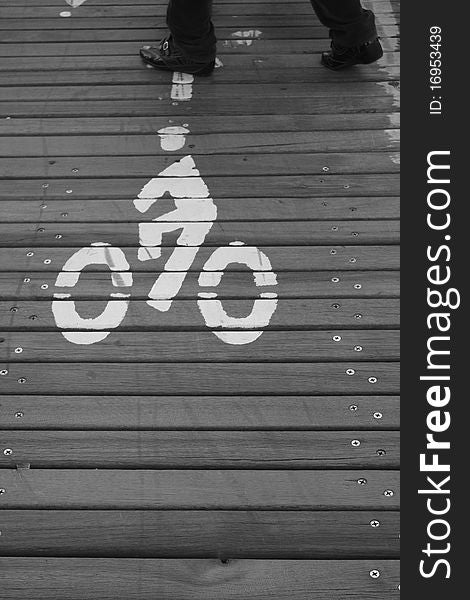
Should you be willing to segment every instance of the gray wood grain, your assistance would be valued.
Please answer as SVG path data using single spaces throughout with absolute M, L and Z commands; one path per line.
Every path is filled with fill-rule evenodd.
M 29 464 L 31 468 L 101 468 L 144 469 L 183 468 L 286 469 L 331 468 L 344 469 L 349 468 L 382 469 L 399 467 L 399 432 L 342 432 L 290 432 L 180 431 L 136 431 L 22 431 L 0 430 L 0 438 L 3 449 L 8 448 L 8 455 L 0 454 L 0 468 L 11 468 L 18 464 Z
M 0 488 L 6 491 L 0 495 L 1 508 L 30 509 L 180 509 L 190 509 L 339 510 L 397 510 L 399 503 L 399 472 L 390 470 L 317 470 L 303 471 L 247 470 L 162 470 L 72 469 L 0 469 Z M 386 490 L 392 491 L 393 495 L 383 495 Z
M 364 270 L 398 270 L 400 263 L 399 246 L 374 245 L 370 246 L 332 246 L 265 246 L 259 248 L 269 257 L 275 272 L 290 271 L 317 271 L 330 272 L 330 283 L 337 270 L 346 270 L 353 272 Z M 56 235 L 62 235 L 60 226 L 56 225 L 51 231 L 43 232 L 51 239 L 48 247 L 35 248 L 32 255 L 30 247 L 12 248 L 5 249 L 0 246 L 0 270 L 6 272 L 25 271 L 26 276 L 36 272 L 59 272 L 68 258 L 81 247 L 67 248 L 55 247 Z M 139 261 L 137 257 L 137 247 L 126 249 L 126 257 L 133 273 L 145 272 L 155 274 L 163 269 L 164 261 Z M 213 251 L 211 248 L 201 247 L 189 272 L 201 271 L 205 262 Z M 91 265 L 86 268 L 88 272 L 109 272 L 108 265 Z M 241 271 L 240 266 L 236 264 L 227 265 L 227 271 Z M 166 257 L 164 249 L 161 256 Z M 342 282 L 337 282 L 339 288 Z
M 2 539 L 0 550 L 2 556 L 98 557 L 199 558 L 298 558 L 397 558 L 399 551 L 399 514 L 391 511 L 153 511 L 116 511 L 2 510 Z
M 32 586 L 38 600 L 108 600 L 115 600 L 119 597 L 129 600 L 154 600 L 156 596 L 162 600 L 245 600 L 250 597 L 259 600 L 271 600 L 275 598 L 287 598 L 295 600 L 382 600 L 386 597 L 398 597 L 399 573 L 399 561 L 378 559 L 358 561 L 328 561 L 234 560 L 227 563 L 215 559 L 209 560 L 110 559 L 6 558 L 0 560 L 2 571 L 6 573 L 3 583 L 3 592 L 8 600 L 29 600 Z M 370 577 L 370 570 L 378 570 L 381 576 L 376 579 Z
M 151 430 L 166 429 L 221 430 L 225 429 L 246 430 L 386 430 L 399 429 L 399 398 L 395 396 L 246 396 L 117 396 L 19 395 L 3 395 L 0 401 L 0 429 L 88 429 Z

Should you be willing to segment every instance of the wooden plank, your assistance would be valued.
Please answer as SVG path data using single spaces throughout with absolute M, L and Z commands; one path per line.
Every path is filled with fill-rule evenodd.
M 101 17 L 85 20 L 59 18 L 56 14 L 53 18 L 31 18 L 11 17 L 6 21 L 4 17 L 0 23 L 0 31 L 40 31 L 63 30 L 73 31 L 84 30 L 141 29 L 146 34 L 145 30 L 152 30 L 154 42 L 161 39 L 160 30 L 165 30 L 166 26 L 165 19 L 157 16 L 143 17 L 115 17 L 111 18 Z M 311 15 L 298 15 L 292 14 L 288 16 L 265 13 L 261 18 L 257 15 L 245 14 L 242 9 L 238 14 L 232 14 L 218 15 L 216 21 L 217 31 L 227 27 L 234 32 L 241 29 L 262 28 L 263 33 L 269 36 L 269 29 L 277 27 L 301 27 L 310 26 L 312 33 L 316 28 L 325 30 L 319 23 L 312 11 Z M 387 12 L 381 11 L 377 19 L 378 28 L 399 25 L 399 12 Z M 7 15 L 7 9 L 4 9 L 3 15 Z
M 130 177 L 157 177 L 159 173 L 172 164 L 180 160 L 184 155 L 168 157 L 157 151 L 158 143 L 155 139 L 145 148 L 145 140 L 133 135 L 123 148 L 117 139 L 113 150 L 112 138 L 105 139 L 98 137 L 93 138 L 90 144 L 80 142 L 77 135 L 77 139 L 67 138 L 59 144 L 62 148 L 46 157 L 39 157 L 41 151 L 37 143 L 32 143 L 29 150 L 24 137 L 13 138 L 11 154 L 16 158 L 0 158 L 0 168 L 5 178 L 13 179 L 52 178 L 67 178 L 72 172 L 73 182 L 82 178 L 105 177 L 115 178 Z M 257 153 L 262 146 L 244 146 L 242 142 L 238 147 L 223 147 L 223 142 L 215 142 L 221 153 L 215 152 L 211 155 L 209 148 L 201 150 L 210 154 L 195 155 L 194 160 L 204 177 L 213 175 L 234 176 L 274 174 L 284 176 L 304 174 L 310 176 L 316 174 L 326 176 L 366 173 L 399 173 L 397 161 L 398 141 L 395 134 L 391 135 L 386 131 L 376 136 L 377 150 L 388 148 L 389 152 L 357 152 L 352 149 L 345 153 L 305 153 L 296 151 L 304 149 L 310 150 L 316 146 L 314 142 L 306 143 L 302 142 L 276 146 L 273 135 L 273 151 L 267 154 Z M 119 156 L 120 149 L 130 152 L 135 151 L 134 155 Z M 34 137 L 28 139 L 40 142 L 42 138 L 47 144 L 47 138 Z M 27 154 L 39 156 L 36 158 L 21 158 Z M 151 157 L 148 153 L 155 146 L 155 155 Z M 334 143 L 342 143 L 338 140 L 329 145 L 334 149 Z M 67 154 L 67 140 L 71 143 Z M 3 139 L 6 149 L 9 142 Z M 356 146 L 363 143 L 355 141 Z M 271 217 L 265 213 L 265 219 Z M 79 169 L 75 174 L 72 169 Z
M 284 471 L 264 470 L 157 470 L 73 469 L 69 470 L 53 469 L 22 469 L 0 469 L 0 488 L 5 490 L 0 499 L 1 508 L 32 509 L 115 509 L 119 510 L 138 509 L 189 509 L 288 510 L 396 510 L 399 505 L 399 471 L 355 470 L 344 471 L 338 470 Z M 391 490 L 393 494 L 384 495 L 384 490 Z
M 32 31 L 25 31 L 7 30 L 2 31 L 2 44 L 45 43 L 67 42 L 134 41 L 151 44 L 155 44 L 157 39 L 164 36 L 167 30 L 165 25 L 161 24 L 159 28 L 152 28 L 152 32 L 147 29 L 131 27 L 117 30 L 108 28 L 84 30 L 71 27 L 67 31 L 61 30 L 52 30 L 42 27 Z M 284 26 L 263 27 L 262 39 L 303 39 L 307 41 L 314 39 L 325 39 L 329 36 L 327 29 L 316 22 L 307 26 L 301 24 L 293 26 L 289 23 Z M 219 42 L 226 40 L 234 40 L 234 23 L 232 27 L 217 27 L 217 38 Z M 381 18 L 381 37 L 395 37 L 398 32 L 395 24 L 382 24 Z
M 280 302 L 270 321 L 269 329 L 281 330 L 290 329 L 304 330 L 315 329 L 396 329 L 399 325 L 399 302 L 395 299 L 369 299 L 357 298 L 338 301 L 327 299 L 285 299 Z M 150 307 L 143 301 L 130 301 L 125 319 L 118 330 L 149 331 L 208 331 L 195 300 L 173 300 L 171 309 L 163 313 Z M 0 328 L 5 331 L 57 330 L 51 308 L 51 303 L 47 301 L 1 301 L 0 306 Z M 76 312 L 89 318 L 101 314 L 105 305 L 102 300 L 79 301 L 75 302 Z M 239 316 L 246 316 L 252 311 L 253 300 L 224 300 L 224 307 L 227 313 Z M 258 299 L 260 304 L 270 299 Z M 63 292 L 65 288 L 58 288 Z M 69 293 L 71 288 L 66 288 Z M 32 320 L 31 315 L 36 315 Z
M 96 557 L 201 558 L 298 558 L 397 558 L 399 551 L 399 514 L 390 511 L 358 512 L 330 511 L 139 511 L 28 511 L 2 510 L 2 540 L 0 556 Z M 371 522 L 380 524 L 372 528 Z
M 301 132 L 316 131 L 377 130 L 399 128 L 400 114 L 394 111 L 389 114 L 370 114 L 302 115 L 289 114 L 285 115 L 234 115 L 229 119 L 215 115 L 214 116 L 191 116 L 191 134 L 256 132 L 273 130 L 280 131 L 294 131 Z M 137 135 L 154 133 L 162 127 L 162 117 L 148 116 L 144 117 L 132 116 L 95 118 L 91 117 L 73 118 L 52 118 L 44 119 L 31 118 L 3 120 L 0 136 L 25 135 L 71 135 L 79 133 L 85 135 Z M 95 76 L 99 79 L 106 76 L 113 77 L 120 76 L 132 79 L 132 71 L 115 74 L 111 71 L 98 71 Z M 27 81 L 29 77 L 39 76 L 50 78 L 50 74 L 35 71 L 18 73 L 18 77 Z M 66 71 L 54 75 L 55 80 L 61 75 L 73 77 L 74 72 Z M 169 126 L 174 122 L 169 108 L 167 118 Z M 93 71 L 85 71 L 87 78 L 93 78 Z M 4 78 L 10 80 L 14 76 L 10 74 Z M 134 73 L 140 76 L 141 70 Z
M 39 7 L 46 7 L 59 6 L 62 8 L 64 4 L 64 0 L 42 0 L 38 2 L 35 0 L 20 0 L 16 2 L 13 0 L 0 0 L 0 6 L 21 6 L 26 7 L 30 6 Z M 93 0 L 93 4 L 96 6 L 112 6 L 125 5 L 132 6 L 134 3 L 130 0 Z M 165 5 L 166 0 L 139 0 L 134 4 L 156 6 Z M 256 4 L 257 0 L 235 0 L 218 0 L 222 4 L 226 3 L 237 4 L 244 4 L 248 2 Z M 382 6 L 384 0 L 374 0 L 374 4 L 377 6 Z M 397 2 L 393 0 L 388 3 L 392 6 L 397 6 Z M 282 2 L 282 0 L 272 0 L 273 4 Z M 370 0 L 366 0 L 366 5 L 370 4 Z M 74 9 L 78 7 L 70 7 Z
M 5 430 L 0 432 L 3 447 L 13 451 L 7 456 L 0 454 L 0 468 L 13 468 L 18 464 L 27 464 L 34 469 L 60 468 L 103 469 L 271 469 L 285 470 L 308 469 L 394 469 L 399 468 L 399 432 L 301 431 L 268 432 L 250 431 L 94 431 L 19 431 Z M 358 448 L 352 445 L 353 439 L 360 442 Z
M 351 395 L 374 394 L 389 394 L 396 395 L 399 391 L 399 365 L 395 363 L 358 363 L 353 361 L 345 363 L 231 363 L 184 363 L 160 364 L 158 368 L 143 363 L 134 363 L 124 370 L 121 363 L 77 363 L 65 365 L 61 363 L 11 363 L 2 378 L 3 394 L 73 394 L 77 395 L 122 394 L 133 394 L 146 395 L 155 393 L 177 395 L 205 394 L 238 395 L 279 395 L 346 394 Z M 351 370 L 355 371 L 353 375 L 346 374 Z
M 97 54 L 104 56 L 110 55 L 117 56 L 138 54 L 141 42 L 135 41 L 131 42 L 123 41 L 115 42 L 98 41 L 94 42 L 57 42 L 53 43 L 41 42 L 21 44 L 22 57 L 35 56 L 33 57 L 60 56 L 66 53 L 70 56 L 90 56 Z M 323 39 L 311 39 L 307 42 L 302 39 L 267 39 L 262 37 L 253 41 L 253 45 L 240 45 L 239 39 L 228 39 L 218 44 L 218 55 L 223 58 L 226 53 L 239 53 L 247 55 L 269 54 L 276 51 L 282 54 L 292 54 L 296 53 L 309 54 L 318 54 L 328 46 L 326 30 Z M 1 44 L 0 49 L 0 56 L 14 59 L 18 53 L 13 44 Z M 399 39 L 391 36 L 388 40 L 388 51 L 399 51 Z M 131 9 L 138 11 L 137 7 Z
M 199 332 L 196 336 L 189 332 L 117 332 L 100 343 L 92 346 L 74 346 L 55 332 L 10 332 L 7 336 L 0 334 L 0 361 L 9 362 L 108 362 L 186 362 L 261 362 L 265 360 L 285 362 L 340 361 L 399 361 L 399 331 L 358 331 L 341 331 L 341 341 L 335 342 L 337 331 L 266 331 L 256 344 L 232 347 L 225 344 L 216 344 L 211 331 Z M 21 353 L 14 352 L 16 348 L 23 348 Z
M 168 98 L 161 95 L 152 99 L 126 100 L 117 99 L 111 100 L 96 100 L 92 102 L 85 102 L 81 100 L 57 101 L 52 95 L 47 103 L 39 101 L 9 102 L 0 102 L 0 118 L 30 117 L 36 115 L 41 118 L 65 116 L 70 117 L 94 117 L 102 115 L 106 117 L 128 116 L 129 114 L 154 116 L 168 115 L 169 109 Z M 276 98 L 264 97 L 262 103 L 252 96 L 243 99 L 246 113 L 251 115 L 277 113 L 301 114 L 305 115 L 371 113 L 389 113 L 397 110 L 397 100 L 392 95 L 376 96 L 365 95 L 348 97 L 348 101 L 344 102 L 344 90 L 340 94 L 327 97 L 315 96 L 304 97 Z M 199 116 L 210 114 L 230 116 L 240 114 L 240 97 L 224 97 L 215 99 L 206 97 L 203 102 L 192 103 L 190 108 L 187 103 L 171 104 L 171 113 L 173 118 L 183 118 L 185 123 L 189 114 Z M 77 64 L 74 58 L 64 58 L 59 60 L 64 69 Z M 17 59 L 14 63 L 9 63 L 12 70 L 16 71 L 21 69 L 21 59 Z M 27 70 L 34 68 L 34 58 L 25 59 Z M 104 68 L 106 57 L 92 59 L 99 62 L 98 68 Z M 43 63 L 43 59 L 37 59 L 38 66 Z M 89 67 L 81 62 L 81 69 Z M 116 65 L 121 62 L 116 59 Z M 386 86 L 387 82 L 380 84 Z
M 291 16 L 289 15 L 307 15 L 312 16 L 313 12 L 310 4 L 306 2 L 289 2 L 288 8 L 281 3 L 223 3 L 214 7 L 214 16 L 215 20 L 221 15 L 259 15 L 261 27 L 264 14 Z M 73 20 L 102 18 L 129 17 L 138 17 L 163 18 L 166 12 L 166 6 L 164 2 L 159 5 L 149 5 L 133 4 L 121 6 L 98 6 L 94 4 L 88 4 L 85 10 L 75 10 Z M 39 27 L 41 19 L 50 19 L 59 16 L 57 7 L 42 6 L 40 12 L 34 7 L 19 7 L 15 5 L 2 9 L 0 16 L 5 19 L 18 18 L 34 19 L 39 21 Z M 376 6 L 376 14 L 390 14 L 390 6 L 385 3 L 381 3 Z
M 110 56 L 87 55 L 76 57 L 65 56 L 59 57 L 50 56 L 46 62 L 43 57 L 11 58 L 0 58 L 0 70 L 15 74 L 19 71 L 36 71 L 45 73 L 56 71 L 55 75 L 60 76 L 60 72 L 67 71 L 73 71 L 77 72 L 103 70 L 111 71 L 115 75 L 132 71 L 137 71 L 154 83 L 168 83 L 171 79 L 170 74 L 153 69 L 147 69 L 140 58 L 137 47 L 135 53 L 116 57 Z M 278 70 L 285 71 L 285 76 L 279 78 L 285 84 L 291 81 L 290 77 L 287 72 L 293 69 L 312 69 L 309 81 L 314 85 L 316 73 L 320 78 L 321 68 L 318 54 L 274 54 L 258 53 L 254 60 L 253 55 L 236 53 L 223 54 L 223 61 L 224 69 L 217 69 L 214 74 L 204 79 L 200 78 L 196 80 L 197 86 L 212 87 L 214 83 L 219 81 L 219 72 L 221 73 L 246 69 L 250 72 L 257 71 Z M 379 64 L 368 65 L 367 69 L 352 71 L 349 75 L 349 80 L 363 82 L 368 81 L 370 73 L 383 74 L 383 81 L 387 80 L 390 67 L 399 65 L 400 55 L 398 51 L 385 53 Z M 343 82 L 348 80 L 348 74 L 343 74 L 342 78 L 330 73 L 325 82 Z M 399 86 L 398 79 L 390 84 L 395 87 Z M 221 81 L 231 76 L 221 74 Z M 264 97 L 263 106 L 268 99 Z M 327 46 L 326 39 L 323 46 Z
M 30 600 L 31 589 L 35 590 L 35 600 L 110 600 L 121 597 L 131 600 L 198 600 L 245 600 L 250 597 L 259 600 L 272 600 L 274 596 L 299 600 L 381 600 L 386 597 L 399 595 L 399 563 L 395 560 L 374 559 L 365 561 L 350 560 L 326 561 L 235 560 L 229 562 L 217 560 L 133 559 L 84 559 L 6 558 L 0 560 L 0 564 L 5 575 L 3 583 L 3 593 L 16 600 Z M 370 571 L 378 568 L 380 575 L 378 579 L 371 578 Z
M 263 161 L 274 161 L 270 154 L 281 154 L 294 174 L 300 167 L 305 174 L 318 171 L 317 161 L 327 154 L 334 170 L 335 164 L 351 164 L 352 173 L 355 165 L 365 162 L 381 161 L 382 152 L 398 149 L 398 135 L 386 129 L 382 132 L 363 130 L 359 134 L 355 131 L 273 132 L 247 133 L 234 133 L 190 135 L 188 148 L 192 155 L 217 155 L 217 162 L 227 169 L 226 174 L 231 174 L 230 160 L 235 161 L 234 168 L 236 173 L 254 163 L 263 174 Z M 166 157 L 162 163 L 166 166 L 186 155 L 189 150 L 183 149 L 168 156 L 168 152 L 161 148 L 160 137 L 154 133 L 152 135 L 126 136 L 64 136 L 32 137 L 24 136 L 3 138 L 4 145 L 0 152 L 3 157 L 42 157 L 25 165 L 28 176 L 35 176 L 35 163 L 46 164 L 42 142 L 47 145 L 47 158 L 82 156 L 122 156 L 121 160 L 113 159 L 122 170 L 122 162 L 129 163 L 127 172 L 134 173 L 137 166 L 133 157 L 142 155 L 148 158 L 139 159 L 153 174 L 158 166 L 155 156 Z M 9 176 L 13 163 L 4 158 L 1 166 L 4 176 Z M 248 164 L 243 164 L 237 154 L 256 154 Z M 206 173 L 210 163 L 206 160 L 201 167 Z M 305 164 L 312 162 L 310 171 L 306 171 Z M 282 164 L 274 163 L 273 167 L 282 169 Z M 295 163 L 289 155 L 295 153 Z M 67 160 L 62 162 L 67 169 Z
M 321 430 L 393 430 L 399 427 L 399 398 L 395 396 L 298 396 L 251 396 L 236 397 L 230 396 L 169 396 L 89 396 L 27 396 L 23 395 L 7 396 L 3 395 L 0 404 L 0 427 L 4 429 L 70 429 L 171 430 L 178 429 L 209 430 L 213 429 L 260 430 Z
M 332 274 L 320 271 L 283 272 L 279 277 L 276 292 L 279 298 L 337 298 L 348 297 L 363 298 L 382 297 L 393 298 L 399 296 L 400 279 L 398 271 L 342 271 Z M 28 273 L 28 286 L 24 283 L 25 273 L 0 273 L 0 300 L 52 299 L 57 273 Z M 84 272 L 80 276 L 80 283 L 74 288 L 74 298 L 83 300 L 107 297 L 109 292 L 110 280 L 109 274 Z M 246 274 L 229 272 L 224 275 L 218 294 L 218 298 L 258 298 L 258 291 L 249 284 Z M 142 273 L 135 277 L 131 297 L 136 300 L 146 300 L 156 278 L 155 273 Z M 195 299 L 200 290 L 197 279 L 197 274 L 189 273 L 178 295 L 179 299 Z M 333 276 L 339 280 L 336 284 L 331 281 Z M 172 273 L 167 271 L 167 277 L 171 277 Z
M 267 221 L 260 222 L 227 222 L 223 224 L 215 221 L 203 244 L 207 246 L 226 246 L 235 240 L 241 240 L 248 245 L 322 245 L 354 243 L 359 244 L 396 244 L 399 240 L 399 222 L 391 220 L 379 221 Z M 42 222 L 38 228 L 37 223 L 0 223 L 0 245 L 4 247 L 21 247 L 27 245 L 31 247 L 46 247 L 52 244 L 64 247 L 77 246 L 81 244 L 88 245 L 97 241 L 120 247 L 133 247 L 139 239 L 138 224 L 121 223 L 58 223 Z M 173 246 L 175 239 L 175 233 L 171 232 L 162 237 L 162 246 Z M 152 222 L 152 215 L 148 211 L 141 221 Z M 56 238 L 58 228 L 62 237 Z
M 399 246 L 346 246 L 272 246 L 259 248 L 269 257 L 275 272 L 296 271 L 316 271 L 329 273 L 330 283 L 332 277 L 337 275 L 337 270 L 346 270 L 353 274 L 360 270 L 398 270 L 400 262 Z M 54 247 L 55 237 L 51 247 L 35 248 L 33 252 L 28 248 L 0 248 L 0 268 L 2 272 L 24 271 L 28 278 L 33 272 L 48 273 L 56 273 L 73 253 L 80 249 Z M 137 248 L 126 250 L 126 257 L 133 273 L 156 273 L 162 270 L 165 261 L 139 261 L 137 257 Z M 212 252 L 211 248 L 201 247 L 194 262 L 190 268 L 189 272 L 199 272 Z M 95 264 L 87 266 L 87 272 L 109 272 L 108 266 Z M 227 271 L 237 272 L 241 270 L 238 264 L 227 265 Z M 59 226 L 56 226 L 57 231 L 56 235 L 61 235 Z M 343 284 L 339 281 L 338 288 Z M 355 293 L 350 289 L 350 295 Z
M 17 87 L 11 86 L 2 91 L 2 101 L 8 102 L 13 100 L 34 102 L 51 100 L 56 101 L 72 101 L 81 98 L 82 102 L 86 102 L 98 100 L 125 100 L 142 101 L 150 98 L 157 104 L 158 97 L 169 100 L 171 92 L 171 88 L 168 84 L 171 79 L 167 78 L 165 82 L 158 82 L 137 87 L 128 85 L 86 86 L 33 86 L 29 88 L 21 86 Z M 240 98 L 263 95 L 273 100 L 280 98 L 291 98 L 296 99 L 308 97 L 312 101 L 312 92 L 311 88 L 302 83 L 294 84 L 286 83 L 240 84 L 236 83 L 207 85 L 199 88 L 195 85 L 190 105 L 200 104 L 210 100 L 216 100 Z M 360 98 L 364 96 L 373 97 L 382 97 L 387 95 L 387 87 L 389 83 L 380 84 L 375 82 L 357 82 L 347 86 L 348 94 L 352 97 Z M 315 99 L 329 97 L 345 91 L 345 84 L 333 83 L 315 85 Z M 109 53 L 116 57 L 114 50 L 109 49 Z M 100 51 L 95 46 L 92 55 Z M 55 89 L 52 97 L 50 89 Z
M 293 175 L 229 176 L 204 176 L 204 180 L 210 191 L 212 197 L 216 199 L 223 197 L 301 197 L 305 198 L 318 197 L 325 199 L 332 197 L 344 197 L 346 192 L 352 196 L 370 196 L 374 197 L 379 195 L 396 197 L 399 193 L 400 181 L 398 173 L 374 174 L 375 173 L 349 174 L 331 175 Z M 17 180 L 3 180 L 0 198 L 10 199 L 17 198 L 27 199 L 50 198 L 62 198 L 67 196 L 67 190 L 71 190 L 74 198 L 87 199 L 99 199 L 134 198 L 149 180 L 145 178 L 120 179 L 117 186 L 116 178 L 100 179 L 48 179 L 44 180 L 22 180 L 20 185 Z
M 214 76 L 206 78 L 200 83 L 201 77 L 197 81 L 197 86 L 210 85 L 216 79 L 219 84 L 236 82 L 257 84 L 283 82 L 296 83 L 303 82 L 308 86 L 314 82 L 323 84 L 331 82 L 341 83 L 362 82 L 397 82 L 399 75 L 399 53 L 389 53 L 382 66 L 365 70 L 351 70 L 341 73 L 325 70 L 319 62 L 315 61 L 304 67 L 298 66 L 278 68 L 267 67 L 262 63 L 251 62 L 244 60 L 231 60 L 232 65 L 224 63 L 225 69 L 219 68 Z M 153 69 L 144 69 L 136 64 L 134 69 L 88 70 L 46 70 L 30 71 L 22 70 L 14 71 L 7 68 L 0 82 L 0 87 L 15 86 L 49 85 L 53 77 L 55 85 L 115 85 L 132 84 L 138 86 L 161 81 L 168 81 L 167 77 Z M 234 55 L 233 59 L 244 59 L 243 55 Z
M 228 198 L 216 199 L 218 221 L 244 221 L 249 214 L 249 221 L 265 220 L 268 215 L 271 221 L 305 220 L 329 220 L 334 219 L 345 220 L 376 219 L 399 219 L 400 198 L 386 197 L 333 198 L 328 202 L 320 198 L 275 198 Z M 40 221 L 57 222 L 114 222 L 125 221 L 129 223 L 142 222 L 143 216 L 128 199 L 106 200 L 97 201 L 64 198 L 57 200 L 47 200 L 47 210 L 43 208 L 43 200 L 30 200 L 0 201 L 0 209 L 3 222 L 36 222 Z M 173 199 L 160 198 L 159 203 L 159 212 L 163 214 L 174 209 Z

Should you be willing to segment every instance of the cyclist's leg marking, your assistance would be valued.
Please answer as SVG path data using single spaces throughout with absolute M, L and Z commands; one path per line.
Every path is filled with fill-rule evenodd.
M 190 101 L 192 97 L 193 89 L 194 76 L 190 74 L 182 73 L 178 72 L 174 72 L 172 80 L 171 99 L 175 101 Z
M 217 216 L 217 210 L 207 187 L 195 165 L 193 158 L 188 155 L 179 161 L 175 162 L 146 184 L 134 202 L 137 209 L 143 213 L 149 210 L 151 206 L 167 193 L 174 198 L 176 209 L 158 217 L 152 221 L 139 224 L 139 242 L 141 246 L 138 252 L 138 259 L 144 261 L 161 257 L 161 247 L 163 234 L 182 229 L 177 241 L 177 246 L 165 265 L 165 271 L 180 271 L 176 276 L 163 272 L 156 281 L 149 294 L 149 305 L 161 311 L 166 311 L 171 307 L 172 299 L 177 295 L 192 264 L 199 248 L 203 243 Z
M 86 2 L 88 0 L 65 0 L 66 3 L 70 6 L 74 8 L 78 7 Z
M 246 317 L 232 317 L 227 314 L 214 292 L 200 292 L 199 296 L 198 305 L 207 326 L 213 328 L 221 327 L 226 328 L 248 329 L 252 331 L 230 331 L 226 332 L 212 331 L 216 336 L 226 343 L 237 345 L 247 344 L 253 342 L 261 336 L 264 331 L 253 331 L 253 329 L 264 328 L 268 326 L 277 306 L 277 293 L 260 293 L 260 299 L 255 300 L 251 313 Z M 224 270 L 230 263 L 244 264 L 253 270 L 255 283 L 257 287 L 277 285 L 277 277 L 272 268 L 268 257 L 257 248 L 242 246 L 240 242 L 233 242 L 237 246 L 217 248 L 206 262 L 200 275 L 198 282 L 201 287 L 216 287 L 221 281 Z
M 75 305 L 70 293 L 55 293 L 52 305 L 52 310 L 57 327 L 64 329 L 84 329 L 96 331 L 63 331 L 62 335 L 71 342 L 76 344 L 87 345 L 101 341 L 109 335 L 111 329 L 118 327 L 124 318 L 128 308 L 130 293 L 116 293 L 109 294 L 113 299 L 108 302 L 103 312 L 95 318 L 82 318 L 78 313 Z M 108 265 L 111 271 L 111 279 L 114 287 L 132 287 L 133 279 L 129 264 L 121 249 L 102 243 L 96 243 L 89 247 L 80 249 L 68 259 L 56 280 L 56 287 L 73 288 L 79 280 L 81 271 L 88 265 L 95 264 L 103 264 Z

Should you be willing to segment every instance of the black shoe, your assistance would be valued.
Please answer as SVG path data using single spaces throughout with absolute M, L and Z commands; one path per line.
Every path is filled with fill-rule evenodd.
M 383 50 L 378 37 L 373 40 L 359 46 L 347 48 L 336 45 L 332 42 L 330 52 L 323 52 L 321 61 L 324 66 L 332 70 L 338 70 L 358 64 L 369 64 L 375 62 L 383 56 Z
M 213 70 L 215 66 L 215 60 L 204 62 L 196 61 L 186 56 L 172 43 L 171 36 L 168 36 L 161 41 L 158 47 L 143 46 L 140 50 L 140 55 L 144 61 L 156 68 L 169 71 L 174 71 L 197 75 L 209 75 Z

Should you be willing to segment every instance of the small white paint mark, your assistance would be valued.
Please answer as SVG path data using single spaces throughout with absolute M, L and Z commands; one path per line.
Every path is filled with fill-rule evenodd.
M 265 272 L 255 272 L 253 273 L 256 286 L 260 287 L 272 285 L 277 285 L 277 274 L 271 271 L 267 271 Z
M 179 72 L 174 72 L 172 80 L 171 97 L 172 100 L 184 101 L 188 101 L 192 99 L 194 77 L 193 75 Z
M 249 30 L 243 30 L 237 31 L 231 34 L 233 38 L 239 38 L 232 40 L 226 40 L 224 43 L 225 46 L 235 46 L 237 45 L 250 46 L 253 44 L 254 40 L 259 39 L 262 34 L 262 31 L 255 29 L 251 29 Z
M 72 15 L 73 14 L 69 11 L 63 11 L 59 13 L 59 16 L 62 17 L 71 17 Z
M 158 130 L 158 133 L 160 137 L 160 144 L 162 149 L 169 152 L 176 151 L 184 147 L 186 139 L 186 135 L 191 132 L 186 127 L 176 126 L 168 126 L 170 127 L 165 127 Z
M 209 299 L 213 299 L 217 298 L 217 294 L 213 292 L 199 292 L 198 295 L 201 298 Z
M 233 345 L 243 345 L 251 343 L 255 341 L 262 335 L 263 331 L 241 331 L 223 332 L 213 331 L 214 334 L 225 343 Z
M 228 244 L 231 246 L 243 246 L 244 244 L 244 242 L 240 241 L 233 241 Z
M 70 6 L 74 8 L 78 7 L 85 3 L 88 0 L 65 0 L 66 3 Z
M 276 298 L 279 296 L 275 293 L 271 292 L 262 292 L 261 294 L 260 292 L 260 297 L 263 298 Z

